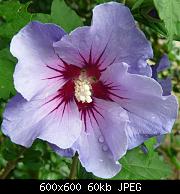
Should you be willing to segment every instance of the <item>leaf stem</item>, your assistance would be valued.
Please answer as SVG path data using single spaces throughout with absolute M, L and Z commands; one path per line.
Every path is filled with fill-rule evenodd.
M 72 179 L 77 179 L 77 167 L 79 159 L 78 158 L 78 153 L 76 152 L 72 160 L 71 171 L 70 169 L 69 179 L 74 180 Z

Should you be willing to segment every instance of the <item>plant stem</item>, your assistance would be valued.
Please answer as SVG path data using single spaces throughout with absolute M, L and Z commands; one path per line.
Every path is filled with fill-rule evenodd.
M 72 180 L 77 178 L 77 170 L 78 160 L 79 162 L 78 157 L 78 153 L 76 152 L 72 160 L 71 171 L 70 169 L 69 179 L 71 179 Z
M 13 170 L 14 170 L 17 164 L 21 159 L 21 157 L 25 151 L 25 150 L 23 147 L 22 150 L 20 153 L 19 157 L 17 159 L 9 161 L 8 162 L 4 169 L 3 170 L 0 176 L 0 179 L 6 179 L 11 172 Z
M 14 168 L 15 168 L 17 163 L 18 163 L 18 160 L 12 160 L 14 161 L 9 161 L 4 169 L 2 174 L 0 175 L 0 179 L 6 179 L 7 177 Z

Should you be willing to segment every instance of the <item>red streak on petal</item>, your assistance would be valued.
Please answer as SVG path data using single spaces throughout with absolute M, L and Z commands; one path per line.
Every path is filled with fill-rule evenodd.
M 95 102 L 93 101 L 90 103 L 86 103 L 78 102 L 74 96 L 75 92 L 75 88 L 74 79 L 78 78 L 80 75 L 82 70 L 85 70 L 87 76 L 92 80 L 91 84 L 92 88 L 92 98 L 94 97 L 105 100 L 112 101 L 113 101 L 113 97 L 117 97 L 122 99 L 122 97 L 116 94 L 116 90 L 118 90 L 118 86 L 113 86 L 113 82 L 108 84 L 105 82 L 99 81 L 101 74 L 105 69 L 100 69 L 101 64 L 103 61 L 102 62 L 102 57 L 104 54 L 107 47 L 107 44 L 106 46 L 98 58 L 94 63 L 91 54 L 92 56 L 92 52 L 90 49 L 90 54 L 88 62 L 79 52 L 79 54 L 84 62 L 84 67 L 80 68 L 74 65 L 68 64 L 64 61 L 61 58 L 61 65 L 63 62 L 63 67 L 62 65 L 56 66 L 56 68 L 47 65 L 48 68 L 57 73 L 57 75 L 45 79 L 53 79 L 60 78 L 65 79 L 66 83 L 57 91 L 57 95 L 48 101 L 46 104 L 52 101 L 57 100 L 58 103 L 55 106 L 50 112 L 51 113 L 58 109 L 61 105 L 62 107 L 62 117 L 66 109 L 67 104 L 74 99 L 75 99 L 77 105 L 80 113 L 81 115 L 81 120 L 84 122 L 85 130 L 86 131 L 88 127 L 87 124 L 87 119 L 91 119 L 90 120 L 92 126 L 92 118 L 99 126 L 98 120 L 96 117 L 97 114 L 104 118 L 100 111 L 96 106 Z
M 94 65 L 89 65 L 85 67 L 85 68 L 87 72 L 87 76 L 95 78 L 97 80 L 100 78 L 101 74 L 101 70 L 99 70 L 98 66 Z
M 72 65 L 66 65 L 65 68 L 66 69 L 62 71 L 62 72 L 64 79 L 70 79 L 79 77 L 81 70 L 79 67 Z
M 103 82 L 99 81 L 94 83 L 93 82 L 92 87 L 93 95 L 94 97 L 106 100 L 111 100 L 109 93 L 109 87 L 103 84 Z
M 79 111 L 81 115 L 81 120 L 85 121 L 84 122 L 85 127 L 85 131 L 87 131 L 87 117 L 91 118 L 90 117 L 89 111 L 90 112 L 92 110 L 93 106 L 93 102 L 89 103 L 85 103 L 79 102 L 76 100 L 76 103 L 78 107 Z
M 74 96 L 74 83 L 71 79 L 70 81 L 68 81 L 57 91 L 57 95 L 52 98 L 42 105 L 45 105 L 53 101 L 57 101 L 57 102 L 56 106 L 52 108 L 48 114 L 50 114 L 57 110 L 62 106 L 63 106 L 62 112 L 62 116 L 61 114 L 62 118 L 67 104 L 71 101 L 73 100 Z
M 75 86 L 73 81 L 71 80 L 69 81 L 68 81 L 61 87 L 62 88 L 58 90 L 59 94 L 63 100 L 63 101 L 67 103 L 72 100 L 73 100 L 74 96 L 74 86 Z
M 54 67 L 47 65 L 47 67 L 53 71 L 57 72 L 57 75 L 52 77 L 44 78 L 47 79 L 54 79 L 60 77 L 64 78 L 66 80 L 73 79 L 79 77 L 81 70 L 80 68 L 74 65 L 69 65 L 65 63 L 63 67 L 60 68 L 62 69 L 58 69 L 58 67 Z
M 77 105 L 79 109 L 79 111 L 81 115 L 81 120 L 83 120 L 85 128 L 85 130 L 86 132 L 88 128 L 87 125 L 87 119 L 89 119 L 92 126 L 93 121 L 92 123 L 92 119 L 94 119 L 94 120 L 99 127 L 99 123 L 96 117 L 95 113 L 100 115 L 103 119 L 104 117 L 98 109 L 94 101 L 93 101 L 90 103 L 84 103 L 76 101 Z
M 113 85 L 113 83 L 108 83 L 110 84 L 104 83 L 101 81 L 97 81 L 99 82 L 94 82 L 92 85 L 93 96 L 98 98 L 101 99 L 107 100 L 114 101 L 113 98 L 114 97 L 116 97 L 120 99 L 129 99 L 124 97 L 123 97 L 117 94 L 118 89 L 118 85 Z

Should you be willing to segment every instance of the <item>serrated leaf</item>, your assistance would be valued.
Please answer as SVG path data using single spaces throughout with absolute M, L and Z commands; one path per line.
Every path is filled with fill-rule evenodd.
M 169 40 L 172 41 L 173 39 L 173 37 L 180 37 L 180 5 L 180 1 L 178 0 L 154 0 L 154 2 L 155 6 L 158 11 L 160 18 L 164 21 L 166 29 L 167 29 L 169 37 Z
M 138 148 L 135 149 L 131 150 L 120 160 L 120 162 L 122 165 L 122 169 L 119 174 L 114 177 L 113 179 L 138 180 L 154 180 L 163 179 L 170 175 L 171 173 L 171 169 L 161 158 L 156 151 L 151 157 L 149 157 L 148 154 L 145 154 Z
M 13 58 L 8 49 L 7 48 L 0 51 L 0 84 L 0 98 L 7 99 L 8 99 L 10 93 L 15 94 L 15 91 L 13 83 L 13 74 L 14 70 L 15 62 L 16 61 L 14 57 Z
M 54 0 L 52 4 L 51 11 L 52 22 L 57 24 L 58 25 L 59 25 L 68 32 L 72 31 L 74 29 L 79 26 L 82 26 L 83 24 L 80 18 L 72 9 L 68 7 L 64 1 L 65 0 Z

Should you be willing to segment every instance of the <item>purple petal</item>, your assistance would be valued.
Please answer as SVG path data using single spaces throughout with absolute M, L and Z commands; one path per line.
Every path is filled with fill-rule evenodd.
M 161 58 L 159 62 L 156 65 L 152 66 L 152 78 L 154 78 L 161 86 L 163 90 L 163 96 L 166 96 L 171 95 L 172 88 L 171 79 L 172 78 L 168 77 L 165 79 L 158 79 L 158 72 L 160 72 L 168 68 L 169 66 L 170 68 L 170 62 L 167 55 L 165 53 Z M 160 145 L 162 137 L 164 136 L 162 135 L 158 136 L 157 137 L 157 143 L 155 147 L 158 147 Z
M 114 158 L 114 160 L 119 160 L 126 152 L 127 148 L 127 144 L 126 127 L 128 121 L 129 123 L 128 113 L 117 104 L 113 102 L 110 102 L 103 100 L 95 98 L 94 101 L 96 105 L 97 111 L 98 109 L 101 114 L 101 115 L 96 112 L 94 113 L 98 123 L 94 123 L 93 128 L 98 128 L 101 132 L 103 137 L 106 141 L 108 146 L 112 153 Z
M 82 123 L 80 119 L 79 112 L 76 105 L 73 101 L 66 105 L 65 112 L 63 106 L 60 107 L 56 110 L 52 111 L 54 108 L 54 102 L 48 103 L 46 104 L 47 101 L 37 100 L 26 101 L 22 96 L 18 94 L 17 96 L 13 97 L 11 101 L 8 104 L 5 110 L 3 117 L 2 129 L 4 134 L 10 137 L 13 142 L 21 145 L 26 147 L 30 147 L 35 139 L 38 138 L 42 139 L 59 147 L 63 149 L 70 148 L 77 139 L 81 133 Z
M 116 96 L 111 96 L 113 100 L 119 104 L 123 108 L 127 111 L 130 121 L 127 126 L 128 141 L 129 145 L 129 149 L 137 146 L 142 143 L 147 139 L 153 136 L 161 135 L 170 132 L 177 116 L 178 108 L 178 103 L 176 97 L 172 95 L 168 96 L 162 96 L 162 89 L 160 85 L 153 79 L 145 76 L 130 74 L 127 71 L 128 66 L 125 64 L 114 64 L 106 70 L 101 78 L 104 82 L 108 80 L 113 83 L 117 87 L 114 92 Z
M 126 124 L 128 119 L 125 111 L 115 103 L 102 100 L 98 99 L 94 99 L 95 107 L 97 111 L 94 111 L 94 114 L 89 114 L 91 115 L 86 117 L 86 126 L 87 126 L 73 146 L 73 150 L 74 149 L 78 151 L 80 160 L 82 164 L 88 172 L 93 172 L 96 176 L 104 178 L 110 178 L 117 174 L 120 169 L 120 165 L 116 161 L 120 158 L 126 153 L 127 147 L 127 138 L 125 130 Z
M 171 95 L 172 88 L 171 79 L 170 77 L 165 78 L 167 79 L 163 79 L 161 80 L 159 79 L 157 80 L 161 86 L 163 90 L 163 96 L 166 96 Z
M 157 79 L 157 77 L 159 76 L 157 76 L 159 72 L 160 72 L 170 67 L 170 62 L 167 55 L 165 54 L 160 58 L 159 62 L 152 66 L 151 65 L 152 71 L 152 79 L 153 77 L 156 81 Z
M 170 62 L 167 55 L 165 53 L 161 58 L 157 66 L 157 72 L 160 72 L 170 67 Z
M 96 176 L 103 178 L 110 178 L 114 176 L 120 171 L 121 167 L 121 165 L 114 161 L 114 160 L 108 150 L 106 152 L 102 150 L 102 145 L 99 143 L 98 138 L 95 131 L 91 128 L 89 133 L 87 134 L 86 132 L 82 131 L 82 133 L 80 137 L 74 145 L 73 148 L 78 151 L 79 155 L 79 158 L 82 165 L 86 170 L 87 172 L 91 172 Z
M 165 79 L 158 79 L 158 72 L 160 72 L 166 69 L 170 66 L 170 61 L 169 63 L 168 57 L 165 53 L 160 60 L 159 63 L 155 64 L 157 65 L 152 66 L 152 78 L 153 78 L 157 81 L 159 82 L 162 87 L 163 91 L 163 95 L 166 96 L 171 94 L 172 88 L 171 79 L 172 78 L 168 77 Z
M 110 38 L 109 43 L 110 43 L 109 50 L 111 54 L 115 52 L 117 58 L 117 62 L 127 62 L 130 66 L 129 71 L 133 73 L 143 73 L 148 74 L 152 73 L 147 71 L 143 72 L 143 68 L 150 71 L 150 69 L 146 62 L 146 59 L 152 58 L 153 54 L 152 48 L 143 33 L 136 28 L 134 19 L 129 9 L 125 6 L 121 4 L 113 2 L 109 3 L 100 5 L 96 7 L 93 12 L 93 21 L 92 21 L 95 33 L 100 32 L 101 33 L 97 35 L 103 34 L 104 40 L 107 41 L 108 37 Z M 137 47 L 138 44 L 138 49 Z
M 6 107 L 3 115 L 2 130 L 5 135 L 9 136 L 14 143 L 19 144 L 23 146 L 29 147 L 31 146 L 33 141 L 35 140 L 39 133 L 39 129 L 38 128 L 34 130 L 33 127 L 33 123 L 35 126 L 37 122 L 43 118 L 43 113 L 39 113 L 37 117 L 33 117 L 34 111 L 34 106 L 36 106 L 37 105 L 32 102 L 27 103 L 27 101 L 19 94 L 18 94 L 12 98 L 8 103 Z
M 48 65 L 53 66 L 57 66 L 58 61 L 58 57 L 54 52 L 53 46 L 53 42 L 59 41 L 65 33 L 62 29 L 57 26 L 53 24 L 43 24 L 39 22 L 31 22 L 22 29 L 13 38 L 11 42 L 10 49 L 11 53 L 18 59 L 18 63 L 16 66 L 14 76 L 14 82 L 16 90 L 25 98 L 29 100 L 33 97 L 42 93 L 43 92 L 43 96 L 48 95 L 52 93 L 57 90 L 58 84 L 52 80 L 45 78 L 56 76 L 57 72 L 53 71 L 47 67 Z
M 70 148 L 66 149 L 62 149 L 53 144 L 49 144 L 50 146 L 53 150 L 54 151 L 61 156 L 66 157 L 73 157 L 75 153 L 74 150 Z
M 126 62 L 130 65 L 129 68 L 129 72 L 134 73 L 143 74 L 151 76 L 151 69 L 149 65 L 147 65 L 146 60 L 147 58 L 151 58 L 153 54 L 152 49 L 149 43 L 146 39 L 143 33 L 136 28 L 134 20 L 128 8 L 118 3 L 113 2 L 109 3 L 106 3 L 95 7 L 93 11 L 92 27 L 82 27 L 75 30 L 69 35 L 65 36 L 58 42 L 54 44 L 55 49 L 59 56 L 67 62 L 78 66 L 82 66 L 86 64 L 86 63 L 95 65 L 96 64 L 100 65 L 102 69 L 108 66 L 114 62 Z
M 155 148 L 159 147 L 162 142 L 164 138 L 164 135 L 160 135 L 156 137 L 157 143 L 155 144 Z

